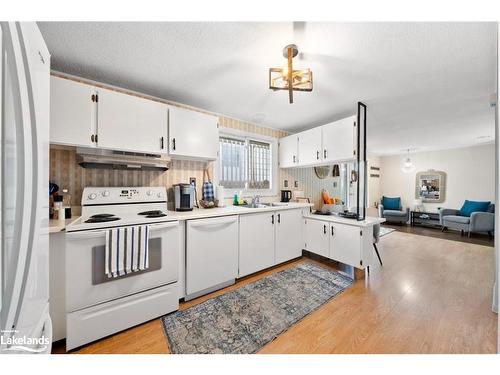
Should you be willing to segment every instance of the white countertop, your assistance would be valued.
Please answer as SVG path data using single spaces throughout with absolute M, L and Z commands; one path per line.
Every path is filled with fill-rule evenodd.
M 207 209 L 203 208 L 195 208 L 191 211 L 167 211 L 168 219 L 173 220 L 186 220 L 206 218 L 222 216 L 246 214 L 293 209 L 307 208 L 313 206 L 311 203 L 300 203 L 290 202 L 285 204 L 281 203 L 277 203 L 277 205 L 263 208 L 249 208 L 238 206 L 231 206 L 211 208 Z
M 358 221 L 354 219 L 350 219 L 337 216 L 333 215 L 317 215 L 308 213 L 303 216 L 306 218 L 318 220 L 338 223 L 343 224 L 356 226 L 361 227 L 368 227 L 385 222 L 386 220 L 385 218 L 375 217 L 365 217 L 365 220 L 361 221 Z
M 65 219 L 64 222 L 57 220 L 49 220 L 49 234 L 52 233 L 56 233 L 65 230 L 66 226 L 74 222 L 80 218 L 80 216 L 71 216 L 73 217 L 69 219 Z

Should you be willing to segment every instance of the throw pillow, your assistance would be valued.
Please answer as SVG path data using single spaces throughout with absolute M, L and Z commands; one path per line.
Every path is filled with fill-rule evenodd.
M 392 198 L 383 196 L 382 199 L 382 204 L 384 208 L 384 210 L 400 210 L 401 202 L 401 201 L 400 197 Z
M 460 216 L 464 216 L 469 217 L 474 212 L 487 212 L 488 209 L 490 205 L 490 201 L 473 201 L 465 200 L 465 201 L 462 207 L 459 211 Z

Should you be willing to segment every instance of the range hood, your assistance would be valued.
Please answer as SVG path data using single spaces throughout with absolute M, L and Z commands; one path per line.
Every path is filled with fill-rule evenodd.
M 160 171 L 164 171 L 168 170 L 170 163 L 170 158 L 164 155 L 158 154 L 141 153 L 112 150 L 97 149 L 89 148 L 77 148 L 76 151 L 78 164 L 84 168 L 106 169 L 125 170 Z

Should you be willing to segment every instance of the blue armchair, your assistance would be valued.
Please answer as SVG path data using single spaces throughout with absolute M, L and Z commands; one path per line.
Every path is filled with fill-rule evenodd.
M 403 210 L 400 197 L 390 198 L 383 196 L 381 202 L 378 207 L 379 213 L 379 217 L 385 218 L 387 223 L 399 223 L 404 224 L 409 221 L 410 211 L 409 207 Z
M 461 210 L 443 208 L 439 211 L 440 221 L 443 231 L 448 229 L 460 230 L 462 235 L 466 231 L 469 238 L 473 232 L 474 233 L 485 232 L 492 236 L 494 232 L 495 218 L 495 204 L 488 204 L 486 211 L 475 211 L 470 213 L 470 216 L 466 216 Z

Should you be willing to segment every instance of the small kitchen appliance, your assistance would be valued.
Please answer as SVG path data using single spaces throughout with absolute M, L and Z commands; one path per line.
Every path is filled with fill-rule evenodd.
M 180 183 L 173 186 L 174 191 L 175 207 L 175 211 L 189 211 L 193 210 L 193 207 L 195 203 L 195 189 L 193 185 L 184 183 Z
M 281 202 L 290 202 L 291 198 L 292 198 L 292 194 L 291 190 L 281 190 Z

